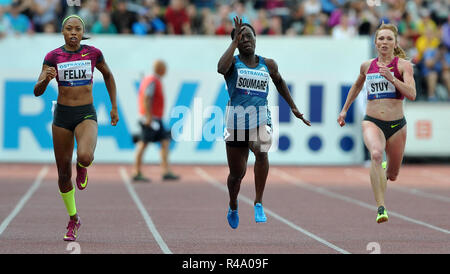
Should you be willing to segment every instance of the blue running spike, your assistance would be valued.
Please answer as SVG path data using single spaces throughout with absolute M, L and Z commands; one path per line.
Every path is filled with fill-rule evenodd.
M 265 223 L 267 220 L 267 218 L 264 212 L 264 209 L 261 203 L 256 203 L 254 207 L 255 217 L 256 224 L 257 223 Z
M 231 228 L 236 229 L 238 227 L 239 223 L 239 219 L 238 210 L 231 210 L 231 208 L 229 207 L 227 215 L 227 219 L 229 224 Z

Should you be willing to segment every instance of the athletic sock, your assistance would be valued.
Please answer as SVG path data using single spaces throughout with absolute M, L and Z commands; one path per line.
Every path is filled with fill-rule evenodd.
M 71 188 L 73 189 L 68 192 L 64 193 L 60 192 L 60 194 L 66 207 L 69 216 L 73 216 L 77 213 L 75 201 L 75 188 Z

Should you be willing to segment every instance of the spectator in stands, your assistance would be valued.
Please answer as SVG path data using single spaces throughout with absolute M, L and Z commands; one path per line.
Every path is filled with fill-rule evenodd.
M 450 53 L 446 46 L 441 43 L 437 48 L 433 48 L 429 49 L 424 52 L 424 64 L 422 72 L 426 80 L 427 85 L 427 89 L 428 101 L 437 101 L 438 99 L 435 93 L 437 84 L 440 80 L 447 90 L 448 94 L 448 98 L 450 101 Z
M 255 19 L 253 20 L 252 25 L 254 27 L 256 34 L 267 34 L 267 30 L 269 29 L 269 20 L 266 9 L 260 9 L 258 10 L 257 11 L 257 15 Z
M 419 63 L 422 61 L 423 55 L 424 52 L 429 49 L 433 49 L 437 47 L 439 45 L 440 41 L 435 29 L 431 26 L 426 28 L 425 33 L 419 37 L 416 41 L 416 44 L 417 54 L 415 58 L 415 63 Z
M 209 8 L 203 8 L 201 9 L 202 23 L 201 34 L 208 35 L 214 35 L 215 33 L 215 25 L 214 16 Z
M 387 2 L 388 4 L 388 10 L 385 12 L 387 13 L 389 18 L 391 19 L 393 23 L 398 22 L 401 20 L 405 10 L 404 6 L 405 4 L 405 0 L 391 0 Z
M 54 22 L 50 22 L 46 23 L 43 27 L 43 33 L 56 33 L 56 27 Z
M 33 10 L 35 5 L 34 0 L 12 0 L 11 3 L 13 2 L 18 4 L 19 5 L 19 9 L 18 7 L 20 13 L 26 15 L 30 20 L 33 18 L 34 12 Z
M 61 2 L 58 0 L 34 0 L 34 4 L 33 9 L 34 15 L 32 19 L 35 32 L 44 32 L 44 27 L 47 23 L 51 22 L 55 23 L 57 19 L 57 13 L 61 6 Z
M 341 15 L 339 24 L 335 26 L 332 30 L 332 37 L 336 39 L 347 39 L 355 37 L 357 34 L 356 28 L 352 25 L 350 25 L 349 21 L 348 14 L 345 13 L 341 14 Z
M 222 18 L 222 22 L 221 23 L 218 27 L 215 32 L 216 35 L 230 35 L 232 30 L 233 30 L 233 25 L 232 21 L 231 21 L 227 18 Z
M 18 2 L 14 2 L 10 7 L 10 12 L 5 14 L 5 16 L 10 25 L 11 29 L 13 33 L 18 34 L 32 33 L 33 31 L 31 22 L 28 17 L 20 13 L 20 5 Z
M 152 5 L 150 9 L 148 10 L 147 15 L 150 21 L 152 28 L 152 33 L 155 34 L 163 34 L 167 31 L 167 26 L 163 19 L 164 16 L 160 16 L 161 14 L 161 8 L 158 4 L 154 3 L 156 4 Z
M 282 21 L 280 16 L 272 16 L 270 19 L 269 23 L 269 27 L 265 33 L 263 31 L 263 34 L 272 35 L 282 35 Z
M 118 33 L 116 26 L 111 22 L 111 17 L 109 13 L 107 12 L 102 12 L 99 17 L 99 21 L 98 19 L 94 24 L 92 28 L 92 33 L 99 34 L 114 34 Z
M 359 10 L 358 11 L 358 34 L 361 35 L 370 35 L 374 33 L 375 32 L 375 28 L 377 27 L 379 23 L 379 19 L 377 15 L 376 11 L 374 7 L 369 7 L 368 9 L 364 2 L 362 5 L 358 6 Z
M 327 15 L 331 15 L 332 12 L 338 7 L 340 3 L 338 3 L 343 1 L 333 0 L 321 0 L 320 3 L 321 3 L 322 11 L 323 12 L 327 14 Z
M 303 8 L 306 16 L 313 15 L 318 15 L 321 11 L 322 10 L 321 3 L 319 0 L 307 0 L 303 2 Z
M 186 8 L 186 12 L 188 16 L 191 27 L 191 34 L 195 35 L 202 34 L 203 32 L 203 21 L 204 19 L 201 13 L 194 4 L 188 4 Z
M 405 5 L 405 11 L 409 13 L 412 18 L 412 20 L 416 22 L 420 19 L 419 10 L 422 4 L 422 0 L 418 0 L 413 1 L 407 1 Z
M 144 16 L 144 18 L 138 19 L 139 22 L 135 22 L 133 25 L 133 33 L 138 34 L 138 30 L 134 28 L 140 28 L 144 27 L 147 31 L 147 34 L 164 34 L 166 31 L 166 25 L 163 20 L 163 17 L 161 11 L 161 7 L 156 0 L 145 0 L 141 9 L 138 13 Z M 146 22 L 142 21 L 145 18 Z
M 168 34 L 177 35 L 187 35 L 191 34 L 191 27 L 188 14 L 186 9 L 184 0 L 170 0 L 170 4 L 167 8 L 165 15 L 165 18 L 167 26 Z
M 450 2 L 447 0 L 433 0 L 428 3 L 427 7 L 430 11 L 431 12 L 433 21 L 439 26 L 446 22 L 449 15 L 450 9 Z
M 298 3 L 291 6 L 291 14 L 289 17 L 289 25 L 286 31 L 287 36 L 288 35 L 299 35 L 303 32 L 304 24 L 304 11 L 302 5 Z
M 413 18 L 410 13 L 406 12 L 402 15 L 402 19 L 398 24 L 398 26 L 399 34 L 404 37 L 410 39 L 414 42 L 415 42 L 420 35 L 420 33 L 418 29 L 417 23 Z
M 111 20 L 113 24 L 114 24 L 116 28 L 118 33 L 123 34 L 127 34 L 132 33 L 132 25 L 137 21 L 137 17 L 136 13 L 129 10 L 128 11 L 127 5 L 128 5 L 126 0 L 118 0 L 117 5 L 114 11 L 112 12 L 111 16 Z
M 151 32 L 151 27 L 152 29 L 151 23 L 150 23 L 146 14 L 138 14 L 138 18 L 137 21 L 133 23 L 132 28 L 132 33 L 138 35 L 145 35 Z
M 417 49 L 415 48 L 415 44 L 413 39 L 412 39 L 407 36 L 399 36 L 399 46 L 404 49 L 405 53 L 406 51 L 406 56 L 408 56 L 408 58 L 410 61 L 412 56 L 413 57 L 417 55 Z M 417 68 L 415 67 L 414 67 L 415 69 Z M 417 98 L 416 99 L 417 101 Z
M 226 19 L 230 21 L 231 22 L 233 22 L 233 20 L 230 20 L 228 15 L 231 11 L 231 9 L 229 5 L 221 4 L 222 5 L 218 5 L 215 15 L 215 26 L 217 26 L 221 25 L 224 21 Z
M 243 23 L 245 23 L 250 24 L 252 20 L 249 15 L 247 11 L 243 1 L 235 0 L 233 0 L 231 6 L 232 10 L 228 15 L 230 21 L 233 21 L 236 16 L 237 16 L 242 19 Z
M 326 31 L 322 21 L 321 20 L 320 14 L 310 14 L 305 17 L 305 22 L 302 34 L 305 35 L 325 35 Z
M 343 12 L 343 9 L 341 8 L 337 8 L 335 9 L 334 9 L 328 18 L 327 25 L 331 29 L 338 25 L 340 21 L 340 18 Z
M 99 19 L 100 9 L 99 0 L 89 0 L 83 4 L 78 14 L 83 20 L 85 24 L 86 31 L 90 32 L 92 28 L 95 23 Z
M 417 25 L 419 33 L 422 35 L 426 34 L 427 30 L 437 31 L 437 26 L 435 22 L 432 20 L 430 10 L 425 8 L 422 8 L 420 11 L 421 19 L 418 20 Z

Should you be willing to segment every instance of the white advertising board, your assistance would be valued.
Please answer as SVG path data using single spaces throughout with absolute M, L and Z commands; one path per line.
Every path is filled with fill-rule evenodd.
M 93 95 L 98 117 L 98 142 L 95 154 L 95 162 L 133 162 L 135 147 L 130 136 L 138 132 L 137 89 L 142 76 L 151 72 L 153 60 L 162 59 L 167 63 L 168 69 L 163 81 L 165 97 L 164 123 L 168 127 L 183 133 L 177 141 L 172 143 L 170 158 L 172 163 L 199 163 L 226 164 L 225 147 L 223 140 L 223 118 L 221 114 L 229 98 L 223 77 L 217 73 L 217 62 L 230 43 L 230 39 L 225 37 L 121 36 L 105 36 L 93 36 L 84 42 L 100 49 L 116 80 L 120 120 L 116 128 L 109 125 L 109 97 L 101 74 L 97 69 L 94 73 Z M 292 96 L 300 111 L 313 123 L 310 128 L 294 117 L 271 82 L 269 104 L 272 108 L 272 119 L 274 123 L 274 143 L 268 159 L 274 164 L 300 164 L 309 165 L 332 164 L 344 165 L 361 163 L 363 159 L 363 145 L 360 126 L 362 114 L 355 110 L 350 112 L 347 125 L 343 128 L 338 127 L 336 120 L 348 90 L 358 75 L 360 64 L 370 58 L 370 40 L 366 38 L 347 40 L 334 40 L 329 37 L 310 38 L 300 37 L 257 37 L 256 54 L 276 60 L 280 72 L 290 88 Z M 62 35 L 33 35 L 35 36 L 8 37 L 0 41 L 0 162 L 54 162 L 52 145 L 51 128 L 52 119 L 51 106 L 57 95 L 56 81 L 51 82 L 44 95 L 35 98 L 33 94 L 33 87 L 40 73 L 45 54 L 64 44 Z M 148 163 L 159 162 L 159 147 L 153 144 L 146 152 L 144 160 Z

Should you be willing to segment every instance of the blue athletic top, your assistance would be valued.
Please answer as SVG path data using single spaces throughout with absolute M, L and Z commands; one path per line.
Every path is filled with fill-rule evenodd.
M 229 75 L 225 76 L 226 84 L 230 99 L 227 106 L 226 123 L 227 128 L 234 129 L 250 129 L 255 128 L 261 125 L 271 125 L 271 121 L 267 98 L 269 91 L 269 84 L 270 76 L 268 68 L 263 57 L 257 56 L 259 60 L 258 64 L 255 68 L 251 68 L 245 65 L 236 54 L 233 71 Z

